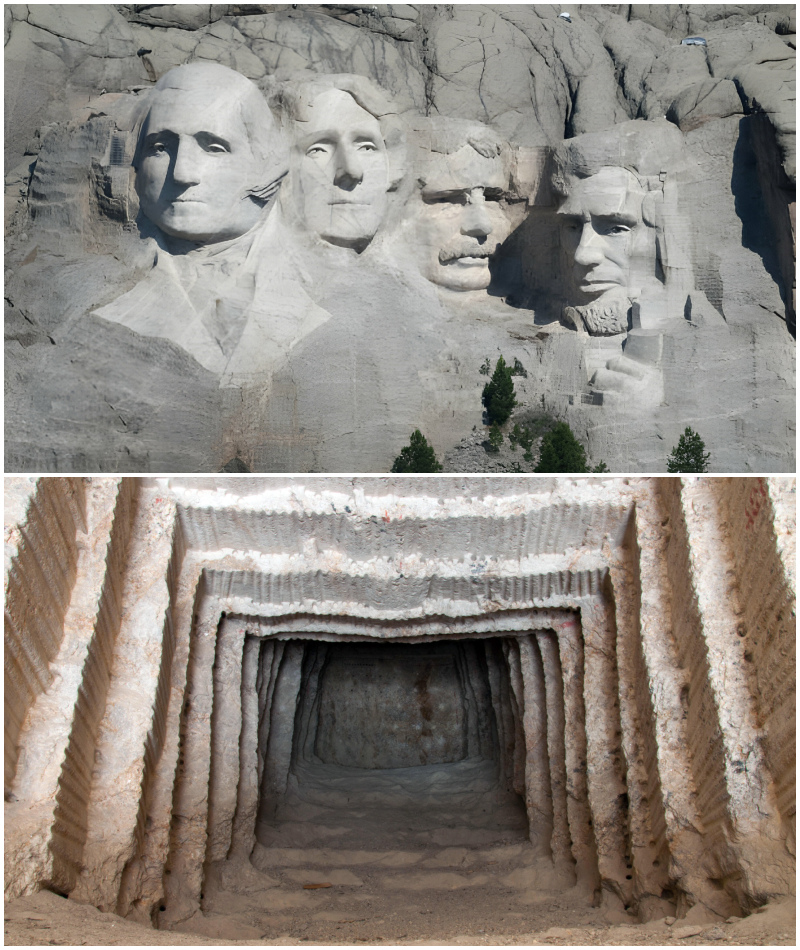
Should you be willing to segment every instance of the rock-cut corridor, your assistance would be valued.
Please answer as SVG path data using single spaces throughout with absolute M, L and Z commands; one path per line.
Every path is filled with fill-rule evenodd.
M 48 942 L 72 912 L 86 942 L 458 943 L 527 942 L 616 942 L 609 927 L 625 926 L 625 943 L 755 942 L 744 928 L 759 909 L 795 893 L 795 479 L 786 478 L 37 478 L 5 479 L 5 889 L 7 926 L 33 906 L 44 930 L 10 942 Z

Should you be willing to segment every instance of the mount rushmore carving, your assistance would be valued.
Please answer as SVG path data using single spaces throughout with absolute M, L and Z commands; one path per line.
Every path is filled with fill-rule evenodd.
M 775 201 L 765 169 L 776 163 L 752 117 L 712 115 L 688 132 L 662 115 L 612 115 L 571 129 L 564 140 L 532 144 L 523 113 L 516 127 L 454 104 L 455 116 L 398 103 L 389 83 L 352 72 L 327 71 L 312 58 L 305 69 L 265 71 L 256 82 L 221 62 L 196 59 L 164 70 L 147 84 L 98 96 L 46 130 L 20 197 L 7 216 L 11 267 L 7 274 L 6 469 L 11 470 L 385 471 L 413 428 L 422 428 L 442 454 L 480 425 L 480 366 L 488 358 L 517 359 L 528 372 L 517 384 L 520 416 L 544 412 L 567 420 L 614 470 L 660 470 L 674 434 L 690 423 L 702 432 L 720 470 L 793 470 L 793 301 L 775 254 Z M 318 28 L 336 21 L 310 10 L 257 14 L 262 24 L 284 16 Z M 751 278 L 720 277 L 744 247 Z M 548 23 L 551 44 L 576 25 Z M 738 221 L 741 235 L 717 235 L 721 222 Z M 15 309 L 25 313 L 27 337 L 17 332 Z

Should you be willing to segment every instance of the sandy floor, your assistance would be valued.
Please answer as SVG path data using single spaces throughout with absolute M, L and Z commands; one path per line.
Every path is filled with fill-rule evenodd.
M 795 900 L 772 904 L 746 919 L 706 917 L 694 907 L 685 921 L 668 917 L 637 925 L 612 894 L 599 907 L 592 906 L 592 895 L 577 892 L 570 869 L 558 876 L 528 841 L 524 811 L 518 798 L 498 789 L 491 765 L 478 760 L 435 769 L 388 774 L 358 770 L 307 770 L 290 787 L 273 820 L 260 826 L 252 863 L 221 862 L 209 869 L 204 887 L 203 913 L 179 925 L 180 932 L 150 929 L 46 892 L 12 902 L 5 907 L 5 945 L 374 945 L 795 945 Z
M 530 926 L 510 932 L 498 916 L 482 928 L 469 927 L 448 915 L 446 893 L 430 891 L 425 895 L 426 902 L 442 906 L 438 915 L 422 914 L 424 908 L 413 911 L 406 903 L 407 894 L 397 893 L 394 908 L 395 918 L 375 915 L 375 908 L 363 904 L 362 922 L 345 925 L 328 922 L 328 938 L 310 937 L 314 927 L 302 936 L 283 936 L 234 940 L 151 930 L 45 892 L 5 905 L 5 945 L 41 946 L 168 945 L 285 945 L 346 944 L 390 946 L 395 923 L 407 923 L 410 931 L 406 938 L 394 937 L 398 944 L 431 945 L 601 945 L 686 945 L 753 946 L 795 945 L 795 899 L 769 905 L 760 912 L 735 923 L 689 925 L 679 920 L 670 927 L 662 920 L 643 925 L 621 924 L 609 925 L 597 920 L 576 926 L 572 919 L 569 893 L 551 901 L 533 917 L 540 919 L 542 914 L 558 916 L 556 908 L 561 906 L 560 921 L 545 928 Z M 299 912 L 296 917 L 298 927 L 311 918 Z M 424 936 L 411 936 L 420 931 Z

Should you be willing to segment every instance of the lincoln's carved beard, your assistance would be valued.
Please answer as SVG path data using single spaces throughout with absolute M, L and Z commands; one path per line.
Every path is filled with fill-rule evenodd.
M 611 336 L 627 332 L 629 328 L 629 313 L 631 305 L 629 298 L 623 292 L 616 294 L 606 294 L 599 299 L 584 305 L 564 308 L 564 318 L 580 332 L 585 332 L 593 336 Z

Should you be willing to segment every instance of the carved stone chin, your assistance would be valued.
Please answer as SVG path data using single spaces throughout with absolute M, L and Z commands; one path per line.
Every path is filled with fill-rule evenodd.
M 629 327 L 630 301 L 626 296 L 611 296 L 582 306 L 570 307 L 565 307 L 563 313 L 565 321 L 576 328 L 580 332 L 585 332 L 592 336 L 612 336 L 627 332 Z

